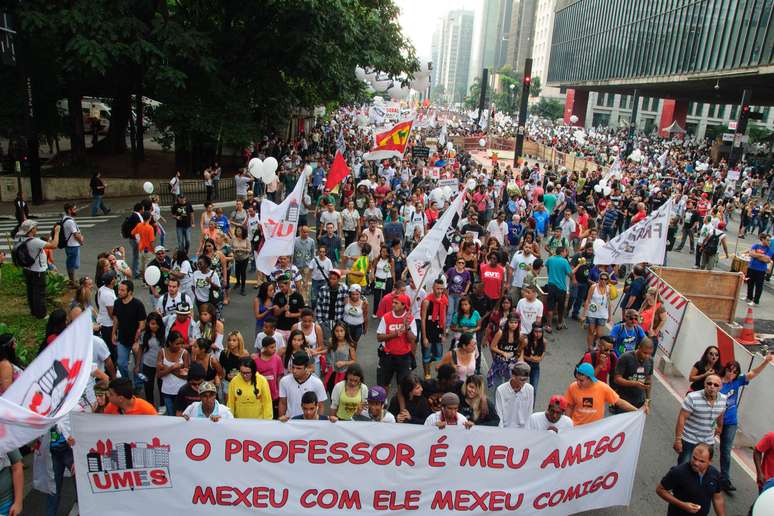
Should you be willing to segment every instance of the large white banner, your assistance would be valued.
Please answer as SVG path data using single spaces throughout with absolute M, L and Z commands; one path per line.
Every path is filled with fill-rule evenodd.
M 88 313 L 84 313 L 67 327 L 23 372 L 0 398 L 0 453 L 4 454 L 36 439 L 64 417 L 77 405 L 88 383 L 92 365 L 92 334 L 91 317 Z
M 296 236 L 298 230 L 299 210 L 302 204 L 304 194 L 306 190 L 307 173 L 301 173 L 291 194 L 279 205 L 265 198 L 261 204 L 260 222 L 264 233 L 265 241 L 259 252 L 256 262 L 256 268 L 265 274 L 270 274 L 273 270 L 278 257 L 292 255 Z
M 449 207 L 407 257 L 407 265 L 418 291 L 422 285 L 429 291 L 432 283 L 445 272 L 443 267 L 451 246 L 451 241 L 461 216 L 466 192 L 459 192 Z
M 603 507 L 627 505 L 630 500 L 644 424 L 645 415 L 640 411 L 615 416 L 561 434 L 485 427 L 448 427 L 444 430 L 418 425 L 356 422 L 231 420 L 214 423 L 206 419 L 142 416 L 110 416 L 80 413 L 72 415 L 76 479 L 81 515 L 136 515 L 140 507 L 151 508 L 151 514 L 223 515 L 228 514 L 326 515 L 356 512 L 360 514 L 478 514 L 491 511 L 507 511 L 511 514 L 564 515 Z
M 658 345 L 667 356 L 670 356 L 678 335 L 683 318 L 684 318 L 689 300 L 673 288 L 650 269 L 647 270 L 646 278 L 649 286 L 658 289 L 659 299 L 666 311 L 667 317 L 666 322 L 658 337 Z
M 640 263 L 663 264 L 666 249 L 668 224 L 673 202 L 671 197 L 664 205 L 644 219 L 604 244 L 597 240 L 594 246 L 594 263 L 599 264 L 627 264 Z

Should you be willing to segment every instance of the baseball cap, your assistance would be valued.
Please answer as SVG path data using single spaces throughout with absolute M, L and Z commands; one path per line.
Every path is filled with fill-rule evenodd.
M 184 302 L 181 302 L 176 306 L 175 311 L 176 314 L 185 315 L 187 315 L 191 313 L 191 308 L 189 304 Z
M 357 291 L 360 292 L 362 291 L 362 287 L 358 284 L 353 284 L 349 286 L 349 292 Z
M 335 274 L 339 277 L 343 276 L 342 275 L 341 271 L 338 269 L 331 269 L 329 272 L 329 274 Z
M 162 245 L 155 246 L 154 253 L 165 252 L 166 252 L 166 248 Z
M 38 223 L 34 220 L 28 219 L 21 223 L 19 230 L 19 233 L 26 235 L 30 232 L 37 227 Z
M 557 395 L 552 395 L 549 401 L 549 405 L 559 405 L 559 406 L 562 410 L 566 410 L 567 406 L 567 402 L 566 398 L 563 397 L 565 396 Z
M 210 392 L 217 393 L 217 389 L 214 383 L 212 382 L 203 382 L 200 386 L 198 390 L 198 394 L 202 394 L 206 392 Z
M 368 397 L 367 399 L 370 403 L 371 401 L 375 402 L 383 403 L 386 401 L 387 395 L 386 391 L 383 387 L 379 386 L 374 386 L 369 389 L 368 393 Z
M 460 401 L 458 395 L 452 392 L 447 392 L 442 395 L 440 399 L 440 405 L 445 406 L 460 405 Z
M 598 381 L 595 376 L 594 367 L 590 364 L 584 362 L 576 367 L 576 373 L 578 373 L 588 377 L 594 382 Z
M 402 294 L 394 298 L 396 300 L 401 303 L 407 308 L 410 304 L 410 300 L 408 296 L 404 294 Z
M 103 284 L 107 284 L 114 279 L 118 277 L 116 272 L 111 270 L 106 272 L 102 274 L 101 279 L 103 283 Z

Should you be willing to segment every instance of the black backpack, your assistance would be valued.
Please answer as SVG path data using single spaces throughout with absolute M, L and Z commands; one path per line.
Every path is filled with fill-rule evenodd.
M 67 220 L 71 220 L 72 218 L 68 216 L 64 216 L 61 221 L 55 224 L 51 231 L 51 238 L 53 238 L 56 226 L 59 226 L 60 228 L 59 238 L 57 248 L 61 249 L 65 249 L 67 247 L 68 241 L 72 234 L 66 237 L 64 231 L 64 225 Z
M 38 258 L 36 257 L 32 257 L 29 251 L 28 243 L 32 238 L 27 238 L 16 245 L 12 251 L 12 262 L 18 267 L 26 268 L 32 266 Z
M 718 251 L 721 234 L 714 230 L 712 234 L 707 240 L 703 247 L 703 253 L 710 256 L 717 254 Z
M 121 225 L 120 231 L 122 237 L 127 239 L 132 238 L 131 232 L 139 222 L 133 211 L 130 215 L 125 218 Z

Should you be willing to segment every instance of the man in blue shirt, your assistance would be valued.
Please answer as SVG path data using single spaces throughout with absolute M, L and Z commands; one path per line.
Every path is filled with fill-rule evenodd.
M 751 249 L 750 254 L 750 261 L 747 274 L 748 278 L 747 293 L 747 301 L 749 306 L 759 305 L 761 295 L 766 274 L 772 261 L 773 252 L 771 246 L 771 240 L 769 235 L 764 233 L 759 235 L 760 243 L 754 244 Z
M 542 203 L 538 203 L 535 210 L 533 211 L 532 216 L 535 221 L 535 226 L 536 232 L 538 236 L 545 236 L 547 232 L 549 223 L 548 225 L 549 214 Z
M 555 307 L 557 315 L 558 331 L 567 327 L 564 323 L 565 303 L 569 289 L 567 279 L 569 277 L 574 285 L 576 282 L 571 266 L 567 258 L 568 250 L 564 247 L 559 247 L 556 251 L 555 255 L 547 259 L 545 264 L 548 272 L 547 297 L 546 315 L 545 320 L 545 331 L 551 333 L 552 314 Z
M 615 353 L 619 357 L 626 352 L 633 351 L 638 343 L 646 336 L 642 328 L 639 323 L 639 315 L 637 311 L 632 309 L 626 309 L 624 315 L 624 321 L 614 325 L 610 332 L 610 337 L 615 340 L 614 349 Z

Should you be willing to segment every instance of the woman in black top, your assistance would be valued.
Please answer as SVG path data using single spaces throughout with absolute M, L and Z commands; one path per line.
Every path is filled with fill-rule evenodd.
M 217 359 L 211 354 L 212 348 L 212 341 L 206 338 L 198 338 L 195 343 L 192 349 L 193 353 L 193 362 L 197 362 L 201 364 L 205 371 L 204 381 L 213 382 L 219 387 L 221 379 L 224 377 L 223 369 Z
M 460 400 L 459 413 L 477 425 L 490 426 L 498 426 L 500 421 L 495 405 L 492 401 L 488 399 L 487 390 L 482 375 L 472 375 L 467 378 L 462 390 L 463 395 Z
M 520 320 L 516 317 L 510 317 L 504 328 L 498 330 L 492 339 L 490 348 L 492 356 L 492 365 L 487 376 L 487 383 L 490 388 L 496 388 L 501 384 L 509 381 L 511 375 L 510 369 L 513 364 L 520 359 L 521 353 L 519 337 L 520 337 Z
M 432 413 L 428 401 L 423 395 L 423 388 L 419 378 L 415 374 L 411 373 L 404 378 L 399 387 L 405 401 L 405 409 L 401 411 L 397 394 L 391 400 L 388 409 L 395 417 L 398 423 L 406 423 L 423 425 L 428 416 Z
M 694 364 L 689 375 L 689 382 L 691 380 L 690 391 L 696 391 L 704 389 L 704 381 L 707 376 L 714 374 L 719 374 L 721 367 L 719 348 L 715 346 L 708 346 L 699 361 Z
M 543 329 L 542 325 L 534 325 L 531 332 L 528 336 L 527 343 L 523 351 L 523 358 L 530 366 L 530 378 L 529 382 L 533 387 L 536 394 L 540 375 L 540 363 L 544 356 L 546 349 L 544 338 Z

